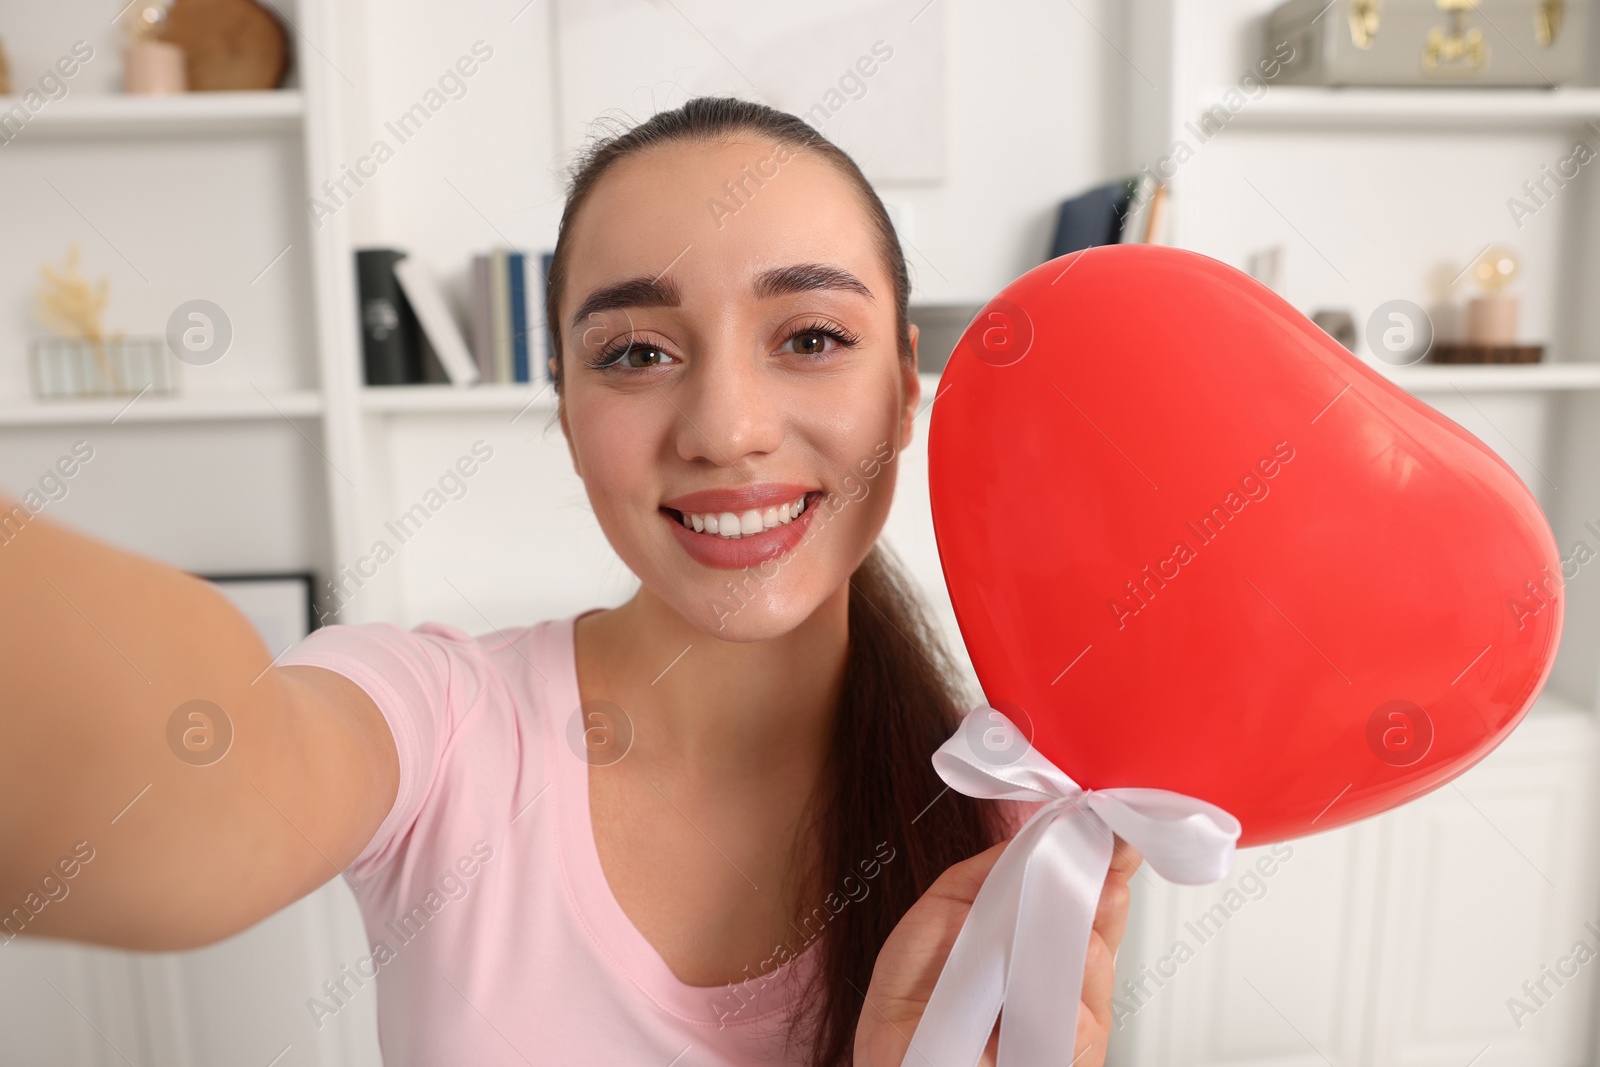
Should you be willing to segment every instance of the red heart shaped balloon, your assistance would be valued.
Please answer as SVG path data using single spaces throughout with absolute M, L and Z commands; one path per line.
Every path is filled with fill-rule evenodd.
M 1241 820 L 1244 846 L 1320 831 L 1386 810 L 1443 784 L 1485 756 L 1521 719 L 1549 674 L 1562 627 L 1558 548 L 1536 501 L 1517 475 L 1479 439 L 1359 361 L 1280 297 L 1241 272 L 1199 254 L 1157 245 L 1093 247 L 1030 270 L 986 306 L 964 333 L 941 379 L 930 430 L 930 488 L 936 539 L 959 625 L 988 701 L 1018 721 L 1040 752 L 1087 789 L 1122 786 L 1170 789 L 1218 804 Z

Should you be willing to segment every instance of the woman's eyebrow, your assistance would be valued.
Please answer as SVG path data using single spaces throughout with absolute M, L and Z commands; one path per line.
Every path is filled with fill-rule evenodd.
M 871 290 L 852 273 L 842 268 L 822 263 L 800 263 L 765 271 L 756 276 L 753 287 L 756 296 L 761 299 L 821 290 L 840 290 L 858 293 L 874 300 Z M 572 315 L 571 326 L 575 327 L 592 314 L 634 307 L 681 306 L 681 291 L 670 278 L 639 276 L 593 290 Z
M 681 294 L 677 285 L 668 278 L 640 276 L 594 290 L 584 300 L 572 317 L 571 324 L 574 327 L 594 313 L 633 307 L 676 306 L 681 305 Z
M 873 300 L 873 295 L 869 288 L 854 275 L 843 268 L 821 263 L 801 263 L 764 271 L 756 277 L 753 288 L 757 298 L 768 299 L 784 295 L 823 290 L 841 290 L 855 292 Z

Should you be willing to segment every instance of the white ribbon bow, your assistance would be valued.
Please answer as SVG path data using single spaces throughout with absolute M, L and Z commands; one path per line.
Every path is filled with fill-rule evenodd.
M 1034 1067 L 1072 1062 L 1083 971 L 1099 897 L 1109 868 L 1115 833 L 1134 845 L 1153 869 L 1172 882 L 1195 885 L 1213 883 L 1229 872 L 1241 824 L 1222 808 L 1190 796 L 1161 789 L 1127 788 L 1085 790 L 1031 746 L 1010 720 L 993 708 L 981 706 L 968 713 L 961 727 L 931 758 L 936 771 L 951 788 L 974 798 L 1046 801 L 1011 840 L 981 886 L 917 1026 L 905 1062 L 910 1067 L 976 1067 L 1002 1008 L 997 1067 Z M 1008 739 L 1006 747 L 987 744 L 996 736 Z M 971 743 L 982 736 L 982 749 Z

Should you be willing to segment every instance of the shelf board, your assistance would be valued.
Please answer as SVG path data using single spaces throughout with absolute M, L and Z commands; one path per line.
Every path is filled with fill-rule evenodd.
M 1364 128 L 1425 129 L 1429 127 L 1453 128 L 1552 129 L 1581 125 L 1600 118 L 1600 88 L 1523 89 L 1451 88 L 1342 88 L 1276 86 L 1235 112 L 1225 128 L 1345 126 Z M 1220 92 L 1207 99 L 1220 100 Z
M 298 89 L 230 92 L 198 92 L 157 96 L 118 94 L 83 94 L 48 102 L 17 131 L 8 122 L 4 134 L 20 141 L 41 137 L 118 134 L 133 135 L 266 132 L 296 129 L 305 112 L 305 99 Z M 23 105 L 21 96 L 0 96 L 0 117 Z
M 1541 363 L 1537 364 L 1453 365 L 1428 364 L 1403 367 L 1369 364 L 1396 384 L 1414 393 L 1489 392 L 1531 392 L 1600 389 L 1600 362 L 1586 363 Z
M 258 421 L 318 417 L 324 408 L 321 393 L 307 390 L 263 394 L 251 391 L 169 396 L 144 396 L 131 403 L 129 396 L 77 400 L 0 402 L 0 428 L 64 425 L 121 424 L 162 424 L 254 420 Z
M 1529 709 L 1529 714 L 1536 714 L 1567 717 L 1576 719 L 1593 717 L 1594 713 L 1588 709 L 1563 698 L 1545 689 L 1539 693 L 1532 708 Z
M 1508 392 L 1543 392 L 1600 389 L 1600 362 L 1515 365 L 1424 365 L 1404 367 L 1367 364 L 1400 386 L 1416 394 Z M 367 413 L 416 415 L 472 413 L 553 414 L 557 403 L 552 389 L 523 385 L 480 385 L 468 387 L 441 385 L 367 387 L 362 390 L 362 407 Z M 935 396 L 939 375 L 923 374 L 923 406 Z
M 364 387 L 361 392 L 361 404 L 364 411 L 374 414 L 439 414 L 501 412 L 517 416 L 519 412 L 550 414 L 556 410 L 556 395 L 546 384 L 533 385 L 482 384 L 465 387 L 437 384 L 419 385 Z M 936 374 L 921 374 L 924 406 L 933 398 L 940 377 Z
M 555 411 L 556 395 L 546 383 L 536 384 L 484 384 L 462 387 L 439 384 L 366 387 L 362 391 L 362 408 L 369 413 L 392 414 L 436 414 L 502 412 L 515 415 L 525 409 L 530 413 Z

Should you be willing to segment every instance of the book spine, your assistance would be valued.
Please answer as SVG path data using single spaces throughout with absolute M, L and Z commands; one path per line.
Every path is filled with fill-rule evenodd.
M 550 311 L 544 304 L 545 291 L 541 286 L 540 295 L 541 318 L 544 327 L 541 333 L 541 344 L 542 364 L 545 368 L 545 375 L 552 383 L 556 377 L 550 362 L 555 352 L 553 335 L 559 324 L 549 320 Z M 544 251 L 540 257 L 542 280 L 547 280 L 553 264 L 553 251 Z
M 419 329 L 419 347 L 421 367 L 420 381 L 427 384 L 448 384 L 451 379 L 425 329 Z
M 471 276 L 473 356 L 482 382 L 493 382 L 493 336 L 489 271 L 491 266 L 487 255 L 474 255 L 472 259 Z
M 529 356 L 528 351 L 529 329 L 527 317 L 526 255 L 521 252 L 511 252 L 508 256 L 508 277 L 511 318 L 512 376 L 513 382 L 524 383 L 529 381 Z
M 366 385 L 395 385 L 421 381 L 422 375 L 419 329 L 413 313 L 401 290 L 393 271 L 394 264 L 404 257 L 404 253 L 389 249 L 367 249 L 356 252 L 356 263 L 361 324 L 364 374 Z
M 1166 184 L 1158 184 L 1152 196 L 1145 231 L 1143 238 L 1144 243 L 1164 243 L 1164 227 L 1169 193 Z
M 544 369 L 547 358 L 544 341 L 545 333 L 543 301 L 545 292 L 546 275 L 541 268 L 541 258 L 539 254 L 529 252 L 525 260 L 525 298 L 526 344 L 528 364 L 528 374 L 525 380 L 531 383 L 544 380 L 548 374 Z
M 491 284 L 491 312 L 494 347 L 494 372 L 491 380 L 497 383 L 507 383 L 511 381 L 511 360 L 509 298 L 507 249 L 497 247 L 491 254 L 490 276 Z

